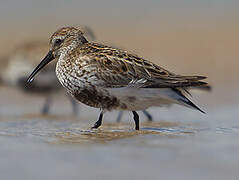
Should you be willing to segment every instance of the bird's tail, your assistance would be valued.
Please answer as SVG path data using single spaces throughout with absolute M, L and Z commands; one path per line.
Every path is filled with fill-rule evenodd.
M 181 104 L 190 108 L 196 109 L 197 110 L 203 113 L 206 113 L 197 106 L 190 100 L 186 97 L 185 93 L 192 95 L 188 92 L 188 91 L 184 89 L 172 88 L 172 91 L 177 94 L 176 95 L 175 97 L 177 101 Z

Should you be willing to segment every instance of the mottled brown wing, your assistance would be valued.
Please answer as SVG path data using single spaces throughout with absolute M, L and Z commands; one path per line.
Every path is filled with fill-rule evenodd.
M 159 66 L 152 63 L 137 56 L 120 50 L 103 47 L 104 48 L 98 48 L 96 53 L 86 55 L 89 59 L 93 59 L 97 66 L 97 75 L 102 86 L 111 88 L 116 87 L 125 87 L 127 86 L 143 88 L 169 88 L 185 87 L 200 86 L 208 84 L 199 80 L 207 78 L 202 76 L 182 76 L 174 74 L 164 69 Z M 95 82 L 95 85 L 100 85 Z
M 92 85 L 99 86 L 107 88 L 111 88 L 124 87 L 128 86 L 134 77 L 130 75 L 127 74 L 128 70 L 125 69 L 125 64 L 124 66 L 123 61 L 115 61 L 111 58 L 107 56 L 103 56 L 99 57 L 92 55 L 87 54 L 87 55 L 80 57 L 81 61 L 89 61 L 91 62 L 87 65 L 87 69 L 91 70 L 90 76 L 94 76 L 94 81 L 90 81 Z

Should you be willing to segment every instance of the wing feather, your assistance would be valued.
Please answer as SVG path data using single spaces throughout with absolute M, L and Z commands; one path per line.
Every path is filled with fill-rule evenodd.
M 96 50 L 91 50 L 92 53 L 85 54 L 82 58 L 93 59 L 92 63 L 97 63 L 97 77 L 99 78 L 99 82 L 101 82 L 101 86 L 109 88 L 120 87 L 124 87 L 128 86 L 140 88 L 183 88 L 203 86 L 207 85 L 207 82 L 200 81 L 207 78 L 203 76 L 183 76 L 174 74 L 159 66 L 155 64 L 137 56 L 129 53 L 125 51 L 112 48 L 105 46 L 99 45 L 94 43 L 91 48 L 95 48 L 100 47 Z M 99 85 L 96 81 L 94 85 Z

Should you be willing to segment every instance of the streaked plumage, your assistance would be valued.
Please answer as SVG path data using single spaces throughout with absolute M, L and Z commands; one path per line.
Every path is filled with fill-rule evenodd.
M 42 114 L 48 114 L 52 103 L 52 96 L 62 89 L 60 84 L 55 75 L 55 67 L 56 63 L 53 63 L 44 69 L 43 71 L 36 79 L 32 84 L 26 83 L 27 78 L 28 74 L 34 66 L 36 66 L 39 60 L 45 53 L 49 47 L 47 42 L 36 41 L 27 42 L 19 45 L 14 49 L 15 50 L 4 59 L 5 63 L 4 67 L 1 72 L 2 83 L 6 85 L 11 86 L 28 93 L 40 95 L 45 98 L 45 101 L 41 111 Z M 78 109 L 75 101 L 70 97 L 73 109 L 74 114 L 77 114 Z
M 186 88 L 203 86 L 208 83 L 201 81 L 206 78 L 202 76 L 183 76 L 174 74 L 159 66 L 136 55 L 114 48 L 101 44 L 88 42 L 81 31 L 77 28 L 71 27 L 65 27 L 56 31 L 52 36 L 50 40 L 50 50 L 48 54 L 30 76 L 28 80 L 31 80 L 39 70 L 53 59 L 57 59 L 56 73 L 57 77 L 61 83 L 74 98 L 83 103 L 90 106 L 102 109 L 99 119 L 94 127 L 96 128 L 100 126 L 104 112 L 112 110 L 128 110 L 133 112 L 134 118 L 137 130 L 139 128 L 137 110 L 143 110 L 153 106 L 163 106 L 173 104 L 178 104 L 194 108 L 201 110 L 190 101 L 186 96 Z
M 2 63 L 0 69 L 1 69 L 0 74 L 0 78 L 3 84 L 14 87 L 28 93 L 40 95 L 45 98 L 45 102 L 41 110 L 41 113 L 48 114 L 53 101 L 52 100 L 52 96 L 62 89 L 62 87 L 59 82 L 55 75 L 55 70 L 56 62 L 52 63 L 43 70 L 35 80 L 32 84 L 26 83 L 29 72 L 39 63 L 39 59 L 43 57 L 49 48 L 49 42 L 40 41 L 34 40 L 36 41 L 31 41 L 20 44 L 13 49 L 7 56 L 3 57 L 1 61 Z M 94 40 L 95 36 L 90 28 L 85 26 L 82 29 L 89 39 Z M 75 115 L 78 113 L 78 109 L 76 101 L 69 96 L 66 96 L 70 99 L 72 106 L 73 112 Z

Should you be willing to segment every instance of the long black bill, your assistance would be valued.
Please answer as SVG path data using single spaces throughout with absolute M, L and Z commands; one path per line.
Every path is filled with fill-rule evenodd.
M 33 80 L 35 75 L 45 66 L 54 59 L 54 55 L 53 57 L 52 51 L 49 51 L 47 55 L 45 57 L 40 63 L 33 71 L 30 75 L 27 80 L 27 82 L 32 82 Z

